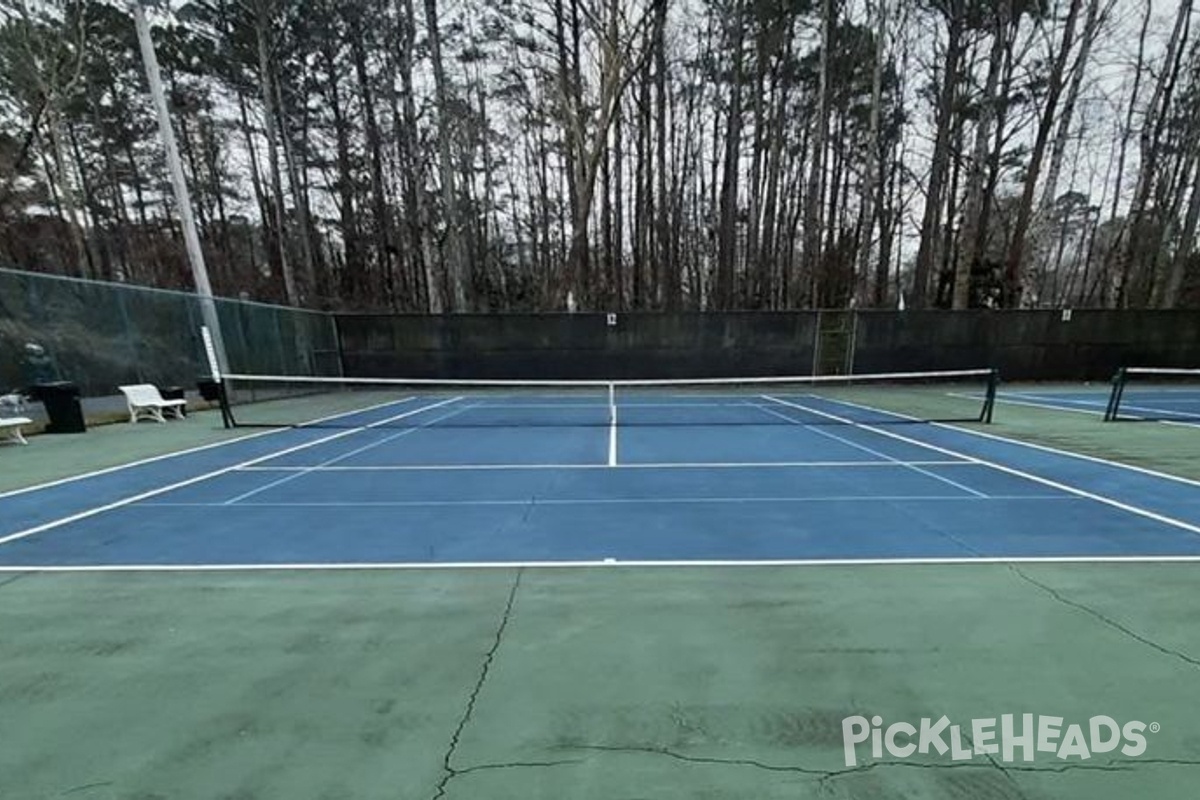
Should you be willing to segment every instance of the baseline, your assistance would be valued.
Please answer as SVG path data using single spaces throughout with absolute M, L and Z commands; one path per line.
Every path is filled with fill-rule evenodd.
M 561 569 L 603 569 L 627 567 L 691 568 L 764 567 L 860 567 L 1000 565 L 1025 564 L 1200 564 L 1200 555 L 1061 556 L 995 557 L 986 556 L 946 557 L 835 559 L 775 559 L 618 560 L 614 559 L 570 561 L 448 562 L 374 562 L 198 564 L 46 565 L 0 566 L 0 573 L 195 572 L 371 571 L 396 570 Z

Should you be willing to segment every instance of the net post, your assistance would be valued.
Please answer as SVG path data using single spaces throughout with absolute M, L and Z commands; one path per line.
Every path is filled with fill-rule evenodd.
M 226 429 L 231 429 L 237 427 L 237 424 L 233 414 L 232 407 L 227 390 L 227 384 L 225 379 L 221 379 L 218 383 L 218 400 L 222 415 L 223 424 Z
M 996 395 L 999 383 L 999 369 L 993 368 L 989 372 L 984 404 L 981 412 L 979 421 L 986 424 L 991 424 L 993 420 L 993 413 Z
M 1105 422 L 1117 421 L 1119 417 L 1119 408 L 1126 382 L 1128 377 L 1126 368 L 1122 367 L 1117 370 L 1112 379 L 1112 387 L 1106 409 L 1104 419 Z
M 345 377 L 346 373 L 345 364 L 345 351 L 341 319 L 340 315 L 334 314 L 330 311 L 329 315 L 336 349 L 337 371 L 337 376 L 341 377 Z

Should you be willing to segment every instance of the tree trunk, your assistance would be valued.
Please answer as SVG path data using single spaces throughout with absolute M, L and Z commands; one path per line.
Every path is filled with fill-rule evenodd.
M 1062 112 L 1058 119 L 1055 139 L 1053 144 L 1046 174 L 1045 185 L 1040 205 L 1044 209 L 1049 209 L 1054 203 L 1057 197 L 1057 185 L 1063 162 L 1082 82 L 1087 70 L 1091 49 L 1102 21 L 1100 0 L 1088 0 L 1088 7 L 1078 55 L 1070 72 L 1070 79 L 1063 102 Z
M 286 170 L 288 174 L 288 180 L 296 210 L 303 277 L 303 281 L 298 284 L 300 305 L 305 305 L 316 284 L 317 272 L 313 249 L 313 233 L 310 217 L 307 193 L 307 183 L 304 179 L 300 161 L 294 153 L 290 132 L 290 122 L 279 81 L 272 80 L 272 86 L 276 94 L 275 109 Z
M 444 254 L 450 285 L 453 310 L 464 311 L 469 309 L 466 288 L 467 280 L 463 231 L 455 186 L 451 149 L 452 123 L 449 105 L 450 99 L 441 50 L 441 37 L 437 14 L 436 0 L 424 0 L 428 39 L 434 79 L 438 126 L 437 137 L 443 209 L 446 228 Z
M 978 269 L 987 232 L 985 228 L 988 222 L 984 214 L 986 167 L 993 126 L 997 115 L 997 105 L 1004 100 L 996 94 L 1006 50 L 1006 41 L 1011 14 L 1012 0 L 1001 0 L 998 5 L 980 116 L 976 125 L 974 146 L 968 174 L 963 229 L 960 239 L 960 246 L 965 245 L 965 251 L 959 255 L 955 277 L 952 309 L 967 309 L 971 304 L 972 274 Z
M 1067 60 L 1074 45 L 1075 27 L 1082 0 L 1070 0 L 1063 36 L 1047 80 L 1047 92 L 1041 112 L 1033 148 L 1025 175 L 1025 181 L 1008 253 L 1006 258 L 1004 287 L 1004 306 L 1011 308 L 1021 305 L 1023 292 L 1023 271 L 1026 246 L 1026 237 L 1034 211 L 1033 199 L 1063 86 L 1063 81 Z
M 950 168 L 949 152 L 954 120 L 963 49 L 964 24 L 962 10 L 957 2 L 948 4 L 948 39 L 937 109 L 935 140 L 930 173 L 920 234 L 920 241 L 914 271 L 914 281 L 911 294 L 911 307 L 919 309 L 927 307 L 929 282 L 937 256 L 937 244 L 939 240 L 944 202 L 944 186 Z
M 1198 251 L 1196 244 L 1197 228 L 1200 221 L 1200 163 L 1194 166 L 1193 179 L 1189 201 L 1183 228 L 1179 240 L 1179 244 L 1173 257 L 1161 296 L 1159 307 L 1168 309 L 1177 307 L 1180 299 L 1180 295 L 1188 265 Z
M 657 178 L 658 190 L 655 204 L 656 218 L 656 249 L 651 255 L 659 266 L 660 282 L 652 290 L 655 301 L 651 304 L 656 308 L 664 305 L 669 310 L 678 310 L 681 305 L 681 279 L 679 265 L 671 243 L 672 237 L 669 211 L 673 198 L 669 192 L 667 150 L 667 131 L 670 118 L 666 92 L 667 70 L 665 51 L 665 26 L 667 5 L 666 1 L 657 3 L 655 7 L 653 46 L 654 69 L 656 169 L 652 166 L 651 171 Z
M 1142 158 L 1137 189 L 1130 211 L 1130 233 L 1123 255 L 1123 286 L 1127 286 L 1133 264 L 1141 258 L 1144 271 L 1143 282 L 1149 284 L 1149 289 L 1143 302 L 1153 302 L 1158 260 L 1165 244 L 1169 216 L 1159 212 L 1157 220 L 1146 211 L 1152 205 L 1151 195 L 1158 178 L 1160 159 L 1169 143 L 1164 141 L 1172 115 L 1172 100 L 1181 68 L 1185 45 L 1190 29 L 1193 0 L 1182 0 L 1164 61 L 1164 68 L 1156 84 L 1147 113 L 1147 119 L 1153 122 L 1143 127 L 1141 140 Z
M 335 139 L 337 178 L 333 188 L 337 196 L 338 213 L 343 245 L 344 261 L 339 279 L 339 292 L 343 301 L 356 305 L 367 298 L 362 297 L 365 279 L 359 248 L 360 232 L 355 206 L 354 178 L 350 153 L 350 126 L 343 109 L 339 83 L 337 49 L 335 42 L 324 41 L 322 50 L 327 76 L 325 91 L 333 121 Z
M 71 243 L 71 257 L 75 264 L 77 273 L 80 277 L 89 278 L 88 265 L 90 258 L 80 227 L 80 221 L 73 183 L 69 171 L 66 149 L 63 139 L 63 124 L 57 105 L 57 99 L 51 99 L 47 101 L 46 113 L 47 133 L 50 139 L 52 156 L 54 163 L 54 179 L 61 208 L 61 215 Z
M 821 11 L 821 41 L 819 57 L 818 91 L 815 126 L 810 150 L 811 158 L 804 208 L 804 264 L 810 278 L 810 305 L 816 308 L 819 304 L 820 291 L 818 283 L 824 261 L 821 244 L 821 213 L 825 190 L 825 165 L 830 110 L 829 85 L 829 66 L 833 41 L 834 9 L 832 0 L 822 0 Z
M 876 221 L 875 200 L 882 182 L 879 168 L 880 132 L 880 114 L 882 103 L 882 81 L 887 31 L 887 0 L 877 0 L 876 9 L 875 47 L 872 64 L 872 85 L 866 151 L 866 160 L 863 171 L 864 178 L 861 191 L 860 236 L 856 274 L 857 278 L 854 296 L 857 306 L 867 302 L 872 257 L 874 253 L 873 240 Z
M 435 256 L 423 165 L 419 153 L 419 134 L 413 77 L 413 64 L 415 48 L 415 8 L 412 0 L 403 0 L 402 10 L 398 1 L 397 15 L 400 21 L 400 34 L 397 38 L 398 68 L 401 86 L 403 121 L 398 127 L 397 143 L 402 174 L 403 190 L 407 212 L 410 241 L 416 245 L 416 253 L 411 257 L 418 263 L 425 289 L 424 306 L 429 313 L 438 314 L 444 310 L 444 287 L 434 270 Z
M 380 269 L 384 292 L 389 304 L 395 307 L 399 299 L 396 290 L 395 250 L 391 240 L 391 217 L 387 201 L 383 169 L 382 141 L 375 105 L 375 96 L 367 68 L 366 54 L 356 22 L 352 23 L 350 41 L 351 59 L 355 73 L 362 105 L 362 116 L 365 129 L 369 171 L 372 211 L 377 262 Z
M 275 219 L 278 253 L 285 294 L 285 303 L 296 306 L 299 302 L 299 293 L 288 252 L 288 229 L 284 207 L 284 198 L 281 178 L 278 165 L 278 146 L 274 122 L 277 118 L 274 106 L 273 71 L 267 39 L 268 31 L 272 23 L 266 3 L 260 0 L 255 17 L 255 29 L 262 99 L 264 110 L 264 130 L 268 147 L 268 169 L 272 192 L 270 201 Z
M 720 195 L 716 279 L 714 299 L 716 309 L 727 309 L 733 307 L 734 274 L 735 270 L 738 206 L 738 165 L 741 146 L 742 110 L 742 84 L 743 78 L 745 11 L 739 1 L 734 8 L 734 31 L 731 46 L 733 59 L 729 105 L 726 122 Z

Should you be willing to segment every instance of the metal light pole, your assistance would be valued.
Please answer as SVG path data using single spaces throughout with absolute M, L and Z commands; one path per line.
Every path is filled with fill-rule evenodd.
M 195 223 L 189 194 L 172 127 L 148 20 L 142 0 L 135 0 L 132 4 L 143 63 L 155 109 L 162 143 L 164 149 L 179 213 L 187 254 L 200 303 L 203 319 L 211 334 L 217 362 L 223 374 L 229 367 L 215 303 Z

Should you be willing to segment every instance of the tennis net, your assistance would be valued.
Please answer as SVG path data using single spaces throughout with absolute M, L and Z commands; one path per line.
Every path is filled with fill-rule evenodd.
M 990 422 L 998 377 L 992 369 L 838 376 L 599 381 L 386 379 L 298 377 L 234 374 L 223 375 L 223 402 L 227 425 L 257 427 L 473 427 L 738 425 L 807 424 L 886 424 L 935 421 Z
M 1120 369 L 1114 377 L 1105 415 L 1105 421 L 1132 420 L 1153 420 L 1200 424 L 1200 369 L 1129 367 Z

